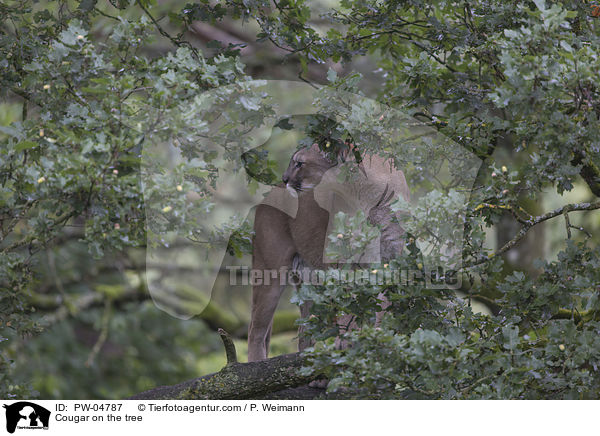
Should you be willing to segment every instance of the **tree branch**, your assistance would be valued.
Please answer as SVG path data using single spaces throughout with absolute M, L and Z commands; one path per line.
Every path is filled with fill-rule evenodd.
M 202 58 L 198 51 L 192 44 L 187 41 L 176 38 L 169 34 L 160 24 L 143 4 L 138 0 L 136 2 L 136 3 L 150 19 L 160 34 L 171 41 L 175 46 L 180 47 L 185 46 L 190 49 L 197 60 Z
M 66 293 L 67 299 L 54 293 L 42 293 L 32 292 L 27 303 L 36 308 L 37 312 L 49 312 L 43 315 L 43 322 L 48 325 L 57 323 L 86 310 L 103 307 L 107 295 L 97 292 L 89 292 L 80 296 Z M 247 332 L 247 323 L 233 315 L 216 301 L 211 299 L 203 311 L 195 318 L 203 320 L 209 329 L 217 331 L 221 325 L 228 331 L 232 332 L 233 336 L 240 339 L 246 338 Z M 123 285 L 123 291 L 117 296 L 112 299 L 113 306 L 117 307 L 130 302 L 142 302 L 148 300 L 150 296 L 145 284 L 129 288 Z M 298 310 L 278 310 L 274 316 L 272 334 L 298 331 L 294 321 L 298 318 Z
M 491 253 L 487 258 L 483 258 L 470 262 L 466 262 L 463 268 L 468 268 L 485 263 L 498 256 L 506 252 L 512 248 L 523 239 L 530 229 L 536 225 L 553 218 L 575 211 L 593 210 L 600 209 L 600 202 L 590 203 L 569 204 L 555 210 L 528 220 L 524 226 L 519 231 L 516 235 L 497 251 L 495 253 Z
M 325 390 L 315 388 L 303 388 L 299 391 L 293 388 L 303 387 L 316 377 L 302 375 L 298 372 L 306 360 L 298 353 L 275 356 L 270 359 L 246 363 L 233 363 L 224 367 L 221 371 L 211 374 L 176 385 L 159 387 L 133 396 L 129 399 L 147 400 L 170 399 L 252 399 L 275 398 L 294 398 L 302 394 L 308 399 L 323 395 Z

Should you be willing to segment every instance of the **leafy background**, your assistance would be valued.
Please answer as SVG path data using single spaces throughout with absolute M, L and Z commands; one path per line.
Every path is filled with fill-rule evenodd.
M 370 327 L 381 288 L 349 289 L 336 282 L 325 291 L 305 285 L 293 300 L 319 299 L 313 318 L 302 321 L 316 340 L 306 372 L 324 372 L 330 379 L 330 391 L 353 385 L 358 396 L 372 398 L 597 398 L 600 387 L 597 364 L 600 358 L 598 212 L 600 189 L 598 126 L 600 103 L 597 86 L 599 23 L 587 1 L 348 1 L 255 0 L 214 2 L 85 1 L 36 2 L 25 0 L 0 2 L 0 96 L 0 397 L 122 398 L 151 387 L 178 382 L 220 369 L 226 360 L 215 329 L 222 326 L 234 335 L 243 360 L 250 289 L 229 289 L 223 276 L 210 306 L 196 318 L 184 322 L 155 308 L 145 282 L 146 218 L 140 179 L 141 148 L 149 142 L 174 141 L 186 156 L 204 158 L 205 172 L 182 188 L 205 194 L 215 174 L 209 150 L 199 148 L 194 139 L 198 127 L 185 118 L 185 108 L 193 106 L 201 92 L 251 79 L 293 79 L 349 90 L 402 109 L 478 156 L 484 162 L 470 198 L 464 236 L 464 286 L 460 294 L 410 286 L 388 289 L 393 306 L 381 329 Z M 271 355 L 294 351 L 296 309 L 288 291 L 276 317 Z M 280 177 L 279 158 L 244 160 L 239 145 L 228 149 L 227 157 L 239 170 Z M 337 351 L 331 321 L 341 313 L 353 313 L 366 326 L 347 334 L 354 347 Z M 269 113 L 240 102 L 246 123 L 257 123 Z M 247 232 L 242 231 L 229 243 L 233 255 L 247 253 Z M 137 127 L 147 105 L 160 109 L 161 117 Z M 155 188 L 176 194 L 178 182 L 166 178 Z M 294 143 L 299 137 L 284 132 L 279 140 Z M 410 256 L 395 260 L 400 264 L 416 265 Z M 238 131 L 221 132 L 224 138 L 237 138 Z M 336 229 L 351 239 L 351 227 Z

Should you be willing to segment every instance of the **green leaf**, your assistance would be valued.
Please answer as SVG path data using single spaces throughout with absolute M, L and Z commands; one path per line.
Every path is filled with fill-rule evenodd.
M 255 111 L 259 110 L 260 107 L 255 98 L 250 98 L 243 96 L 242 95 L 239 99 L 240 102 L 245 109 Z
M 35 147 L 39 144 L 33 141 L 21 141 L 15 146 L 15 150 L 18 151 L 22 151 L 28 149 L 34 148 Z
M 82 0 L 79 5 L 78 9 L 88 12 L 92 10 L 95 6 L 97 2 L 97 0 Z
M 519 335 L 518 337 L 519 330 L 519 326 L 513 326 L 509 325 L 502 328 L 502 332 L 505 340 L 504 343 L 504 347 L 509 350 L 514 350 L 518 346 L 519 342 Z
M 330 67 L 327 73 L 327 78 L 330 83 L 334 83 L 337 79 L 337 72 L 332 69 Z
M 560 41 L 561 48 L 562 46 L 566 51 L 571 52 L 573 51 L 573 49 L 567 42 L 563 40 L 564 41 Z
M 294 125 L 291 123 L 289 118 L 284 118 L 279 121 L 279 122 L 275 124 L 275 127 L 277 127 L 283 130 L 290 130 L 294 128 Z
M 533 0 L 536 5 L 540 11 L 545 11 L 546 9 L 546 5 L 545 0 Z

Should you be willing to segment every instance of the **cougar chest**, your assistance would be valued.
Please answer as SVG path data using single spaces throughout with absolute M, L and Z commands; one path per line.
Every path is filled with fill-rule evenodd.
M 296 217 L 290 221 L 290 231 L 297 250 L 302 260 L 314 268 L 323 268 L 323 252 L 329 219 L 329 215 L 328 211 L 320 207 L 314 199 L 312 191 L 301 194 L 298 198 L 298 209 Z

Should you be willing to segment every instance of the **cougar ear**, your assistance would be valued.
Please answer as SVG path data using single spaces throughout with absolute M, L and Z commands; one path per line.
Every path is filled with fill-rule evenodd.
M 314 143 L 312 146 L 313 149 L 319 152 L 319 154 L 328 160 L 337 165 L 342 163 L 346 161 L 349 152 L 349 148 L 338 148 L 335 154 L 327 149 L 327 145 L 329 142 L 325 144 L 326 150 L 321 149 L 317 143 Z M 330 144 L 329 147 L 333 147 Z
M 346 147 L 338 149 L 337 156 L 337 158 L 338 164 L 343 163 L 347 160 L 350 150 L 348 147 Z
M 337 157 L 338 165 L 344 162 L 349 159 L 353 158 L 358 165 L 359 169 L 364 176 L 367 177 L 367 174 L 364 167 L 362 154 L 360 152 L 358 148 L 356 148 L 354 144 L 350 143 L 346 143 L 347 146 L 339 150 Z
M 315 143 L 311 146 L 311 150 L 318 152 L 323 158 L 333 163 L 334 163 L 333 157 L 331 153 L 326 149 L 324 150 L 316 143 Z

